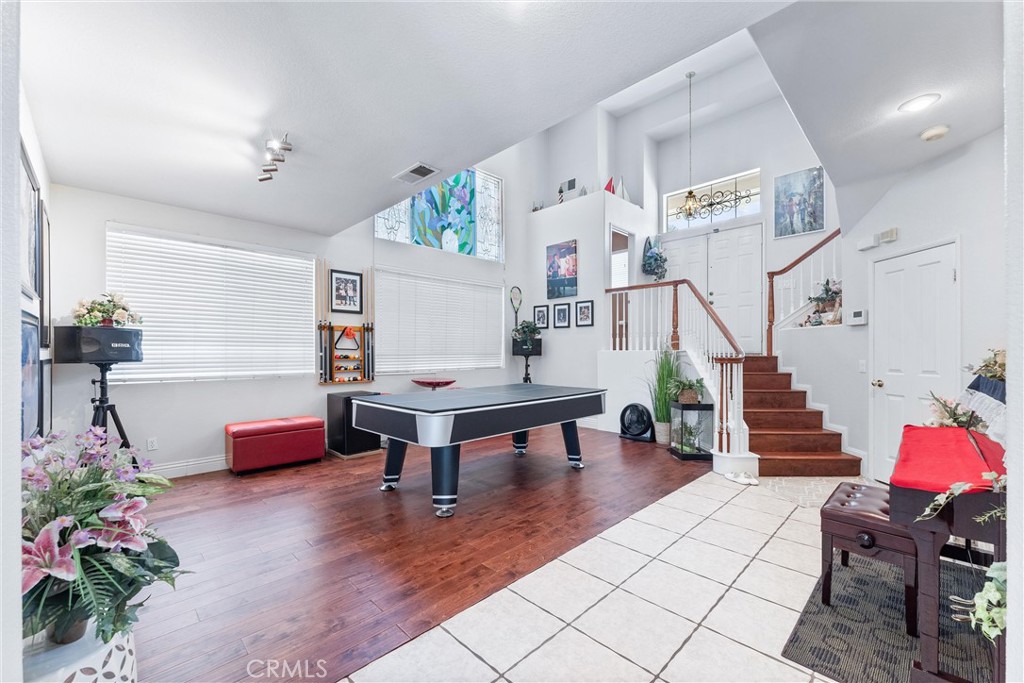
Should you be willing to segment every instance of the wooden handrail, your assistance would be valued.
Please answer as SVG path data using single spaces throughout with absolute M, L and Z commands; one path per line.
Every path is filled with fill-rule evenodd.
M 782 269 L 766 272 L 768 282 L 767 307 L 766 355 L 773 356 L 773 335 L 775 316 L 774 277 L 787 273 L 833 240 L 840 236 L 842 228 L 838 228 L 807 250 Z
M 840 236 L 842 230 L 838 228 L 810 248 L 782 269 L 766 273 L 770 278 L 775 276 L 785 274 L 825 246 L 825 245 Z
M 683 285 L 687 286 L 734 352 L 735 359 L 741 359 L 746 355 L 724 323 L 713 308 L 689 279 L 680 279 L 676 280 L 606 289 L 606 294 L 611 294 L 660 287 L 673 287 L 672 328 L 671 344 L 673 349 L 678 350 L 678 286 Z

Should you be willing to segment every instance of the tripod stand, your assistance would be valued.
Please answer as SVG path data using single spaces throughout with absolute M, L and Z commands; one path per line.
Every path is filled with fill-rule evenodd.
M 113 420 L 124 448 L 132 448 L 126 435 L 115 405 L 109 402 L 108 389 L 108 380 L 107 375 L 114 362 L 99 362 L 94 364 L 100 369 L 100 379 L 91 380 L 93 384 L 99 386 L 99 396 L 91 399 L 93 406 L 93 415 L 91 425 L 107 428 L 109 415 Z

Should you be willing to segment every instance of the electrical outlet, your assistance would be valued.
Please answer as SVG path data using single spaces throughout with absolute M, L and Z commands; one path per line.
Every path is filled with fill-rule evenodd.
M 147 440 L 147 451 L 153 451 L 158 450 L 158 442 L 156 437 L 152 437 Z

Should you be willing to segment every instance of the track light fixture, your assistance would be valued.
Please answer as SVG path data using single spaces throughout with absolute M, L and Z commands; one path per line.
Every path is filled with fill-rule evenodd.
M 265 162 L 260 168 L 261 174 L 257 176 L 258 181 L 263 182 L 273 179 L 273 174 L 279 171 L 278 165 L 286 161 L 285 153 L 293 151 L 293 146 L 288 140 L 288 132 L 279 138 L 274 135 L 273 131 L 268 130 L 269 135 L 265 140 L 265 151 L 264 158 Z

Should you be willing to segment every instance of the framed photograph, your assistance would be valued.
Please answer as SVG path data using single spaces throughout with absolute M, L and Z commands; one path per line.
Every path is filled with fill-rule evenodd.
M 575 301 L 575 323 L 576 327 L 589 327 L 594 326 L 594 300 Z
M 52 359 L 41 359 L 41 387 L 40 396 L 41 404 L 40 408 L 41 422 L 41 434 L 46 435 L 52 432 L 52 371 L 53 363 Z
M 533 313 L 533 319 L 538 328 L 543 329 L 549 329 L 549 323 L 548 317 L 549 313 L 549 305 L 540 305 L 534 306 Z
M 362 274 L 331 269 L 330 274 L 331 312 L 362 314 Z
M 776 177 L 774 187 L 774 238 L 781 238 L 824 230 L 824 170 L 820 166 Z
M 22 419 L 21 440 L 26 440 L 38 434 L 40 430 L 42 400 L 41 395 L 41 368 L 39 348 L 39 322 L 36 316 L 23 311 L 21 329 L 21 415 Z
M 553 314 L 554 318 L 553 325 L 554 328 L 568 328 L 571 326 L 570 315 L 570 303 L 553 304 Z
M 577 240 L 571 240 L 546 247 L 546 268 L 547 298 L 552 299 L 576 296 L 578 291 L 577 282 Z
M 50 304 L 50 227 L 48 215 L 44 202 L 40 199 L 40 275 L 39 279 L 40 311 L 40 347 L 49 349 L 51 340 L 52 330 Z
M 23 143 L 21 147 L 20 200 L 20 214 L 19 219 L 22 249 L 20 256 L 21 283 L 23 293 L 33 299 L 39 296 L 39 266 L 40 262 L 39 215 L 39 186 Z

